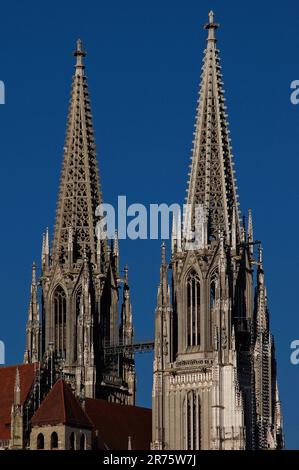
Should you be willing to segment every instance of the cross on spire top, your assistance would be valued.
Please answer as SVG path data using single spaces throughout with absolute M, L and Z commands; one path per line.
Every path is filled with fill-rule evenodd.
M 208 16 L 209 22 L 204 25 L 204 29 L 207 29 L 208 31 L 208 40 L 215 40 L 215 30 L 219 28 L 219 24 L 214 22 L 214 12 L 211 10 L 208 14 Z
M 76 58 L 76 68 L 82 68 L 84 67 L 82 58 L 86 56 L 86 52 L 83 50 L 82 43 L 81 39 L 78 39 L 76 43 L 76 50 L 74 51 L 74 55 Z

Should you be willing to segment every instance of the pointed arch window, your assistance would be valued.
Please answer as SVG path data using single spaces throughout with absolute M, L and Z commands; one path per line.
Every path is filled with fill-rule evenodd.
M 189 391 L 185 399 L 184 408 L 184 430 L 185 450 L 201 450 L 201 412 L 200 399 L 198 395 L 195 391 Z
M 187 346 L 196 346 L 200 345 L 200 280 L 198 274 L 192 270 L 187 279 Z
M 60 285 L 55 291 L 54 296 L 54 325 L 55 335 L 54 333 L 55 341 L 55 347 L 56 353 L 60 354 L 61 357 L 65 358 L 66 350 L 66 305 L 67 307 L 66 300 L 66 296 L 65 292 Z

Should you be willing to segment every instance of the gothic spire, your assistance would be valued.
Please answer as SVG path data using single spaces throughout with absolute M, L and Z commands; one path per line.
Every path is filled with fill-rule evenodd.
M 268 331 L 269 325 L 268 311 L 267 302 L 267 294 L 266 290 L 264 273 L 263 264 L 263 252 L 262 247 L 259 247 L 258 258 L 257 281 L 257 287 L 256 310 L 256 327 L 258 332 L 264 331 Z
M 33 262 L 32 269 L 32 277 L 31 286 L 30 301 L 29 314 L 29 318 L 33 321 L 39 321 L 39 308 L 37 291 L 36 272 L 36 266 L 35 262 Z
M 161 266 L 165 267 L 166 265 L 166 248 L 165 243 L 163 240 L 161 247 Z
M 208 32 L 207 45 L 204 56 L 193 143 L 191 170 L 188 187 L 187 202 L 192 209 L 192 222 L 194 226 L 195 209 L 197 205 L 203 205 L 207 211 L 208 219 L 208 236 L 218 238 L 220 229 L 225 235 L 225 239 L 229 242 L 233 220 L 233 208 L 238 206 L 227 118 L 220 62 L 219 52 L 216 46 L 216 31 L 219 26 L 214 20 L 214 13 L 209 12 L 209 21 L 205 26 Z M 237 212 L 236 228 L 238 241 L 240 238 L 239 217 Z
M 187 200 L 183 209 L 182 248 L 178 250 L 181 225 L 173 216 L 172 253 L 169 266 L 167 262 L 164 243 L 162 250 L 155 322 L 155 340 L 152 399 L 152 449 L 156 450 L 185 448 L 190 450 L 271 449 L 283 447 L 279 400 L 275 393 L 276 369 L 274 342 L 269 326 L 269 314 L 261 248 L 257 261 L 253 253 L 254 242 L 251 210 L 246 228 L 239 214 L 224 96 L 216 38 L 218 26 L 211 11 L 206 25 L 207 35 L 195 128 L 195 136 Z M 207 427 L 193 425 L 202 422 L 210 422 Z M 168 279 L 171 273 L 171 296 Z M 201 371 L 196 379 L 194 371 Z
M 130 299 L 130 292 L 128 276 L 128 266 L 126 265 L 124 269 L 124 276 L 123 283 L 124 281 L 123 292 L 123 298 L 121 314 L 120 337 L 124 345 L 125 344 L 131 344 L 133 339 L 133 328 L 132 311 L 132 307 Z
M 47 228 L 45 233 L 43 233 L 42 242 L 42 255 L 41 253 L 42 268 L 43 270 L 48 268 L 50 258 L 49 239 L 49 233 L 48 228 Z
M 26 348 L 24 358 L 24 363 L 33 363 L 38 362 L 39 358 L 40 325 L 39 308 L 37 285 L 36 276 L 36 265 L 37 264 L 33 263 L 32 268 L 32 277 L 30 291 L 30 297 L 28 313 L 28 318 L 26 330 Z
M 164 305 L 169 303 L 170 301 L 170 297 L 167 272 L 168 271 L 168 267 L 166 259 L 166 248 L 165 243 L 163 240 L 161 247 L 161 255 L 160 276 L 160 282 L 158 288 L 158 304 L 160 305 Z
M 72 227 L 74 246 L 74 263 L 78 258 L 82 258 L 84 249 L 96 264 L 96 242 L 95 231 L 96 223 L 95 212 L 96 208 L 101 202 L 101 197 L 93 127 L 89 96 L 83 61 L 86 54 L 83 50 L 81 40 L 78 40 L 74 54 L 76 58 L 75 71 L 72 81 L 72 89 L 68 117 L 61 178 L 58 200 L 53 245 L 53 262 L 60 260 L 64 261 L 67 259 L 69 236 L 69 228 Z

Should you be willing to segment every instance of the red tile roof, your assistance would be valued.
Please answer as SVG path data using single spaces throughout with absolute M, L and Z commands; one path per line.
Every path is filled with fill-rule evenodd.
M 14 387 L 17 367 L 19 368 L 21 392 L 21 403 L 23 404 L 27 397 L 34 379 L 34 364 L 22 364 L 20 365 L 0 367 L 0 440 L 6 440 L 10 439 L 11 406 L 12 406 L 14 398 Z
M 54 385 L 42 402 L 40 406 L 32 417 L 31 422 L 32 426 L 63 424 L 78 427 L 87 428 L 91 429 L 93 425 L 84 411 L 81 406 L 80 403 L 74 395 L 69 385 L 65 383 L 61 378 Z
M 128 449 L 128 439 L 130 435 L 132 450 L 150 450 L 151 434 L 151 409 L 111 403 L 105 400 L 93 399 L 86 398 L 85 403 L 85 412 L 69 387 L 63 380 L 58 380 L 43 401 L 31 420 L 33 426 L 50 424 L 66 424 L 89 429 L 94 428 L 98 433 L 98 445 L 100 449 L 123 450 Z M 23 364 L 16 366 L 0 367 L 0 440 L 10 440 L 11 407 L 13 403 L 16 369 L 19 368 L 21 389 L 21 403 L 25 402 L 33 382 L 35 368 L 33 364 Z
M 98 432 L 99 449 L 124 450 L 128 449 L 128 436 L 131 436 L 132 450 L 149 450 L 151 439 L 151 409 L 126 405 L 122 405 L 108 402 L 104 400 L 87 398 L 85 401 L 85 410 L 90 419 Z

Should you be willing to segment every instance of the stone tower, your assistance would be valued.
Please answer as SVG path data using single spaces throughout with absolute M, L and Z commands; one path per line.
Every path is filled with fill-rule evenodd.
M 282 420 L 277 385 L 273 338 L 269 330 L 268 311 L 261 248 L 259 243 L 254 242 L 251 211 L 249 215 L 247 230 L 239 218 L 238 201 L 235 181 L 220 63 L 215 34 L 218 25 L 214 21 L 214 14 L 209 12 L 209 22 L 205 25 L 208 35 L 203 64 L 194 136 L 191 167 L 183 224 L 179 216 L 174 217 L 171 261 L 167 264 L 165 248 L 163 244 L 155 324 L 155 346 L 153 392 L 153 449 L 273 449 L 283 447 Z M 168 278 L 169 268 L 172 272 L 171 289 Z
M 42 314 L 40 329 L 37 289 L 34 265 L 27 333 L 25 362 L 34 362 L 39 361 L 51 368 L 51 378 L 55 369 L 57 376 L 63 377 L 68 381 L 79 397 L 97 397 L 128 404 L 135 404 L 135 370 L 133 354 L 105 354 L 105 346 L 117 346 L 120 341 L 132 342 L 133 330 L 127 267 L 123 277 L 119 271 L 119 253 L 117 235 L 111 244 L 96 232 L 97 224 L 96 209 L 102 202 L 90 103 L 83 59 L 86 55 L 78 39 L 75 54 L 76 60 L 67 123 L 67 127 L 52 249 L 50 250 L 48 229 L 43 236 L 40 279 Z M 123 304 L 119 321 L 119 291 L 123 288 Z

